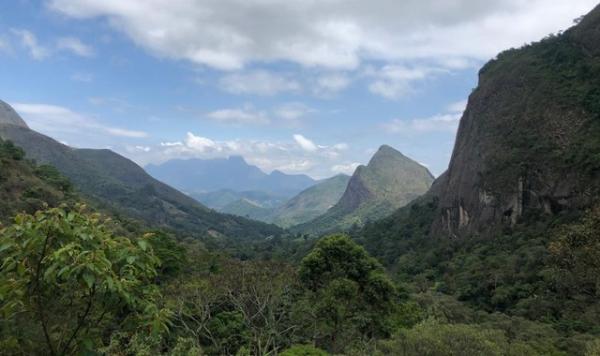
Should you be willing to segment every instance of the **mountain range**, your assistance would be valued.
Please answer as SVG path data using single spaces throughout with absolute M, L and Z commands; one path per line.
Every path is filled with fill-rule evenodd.
M 50 164 L 71 180 L 79 192 L 100 207 L 143 221 L 151 226 L 168 228 L 195 235 L 201 235 L 258 238 L 281 233 L 280 229 L 275 226 L 253 221 L 237 216 L 220 214 L 202 205 L 192 198 L 153 178 L 140 167 L 128 159 L 106 149 L 77 149 L 62 144 L 51 138 L 30 129 L 22 118 L 6 103 L 0 101 L 0 138 L 11 141 L 25 150 L 27 158 L 35 160 L 38 164 Z
M 289 175 L 277 170 L 267 174 L 257 167 L 249 164 L 241 156 L 232 156 L 227 158 L 205 159 L 173 159 L 157 165 L 150 164 L 145 167 L 146 171 L 155 178 L 191 195 L 223 190 L 227 190 L 240 192 L 245 191 L 261 191 L 277 196 L 290 197 L 315 184 L 315 180 L 305 174 Z

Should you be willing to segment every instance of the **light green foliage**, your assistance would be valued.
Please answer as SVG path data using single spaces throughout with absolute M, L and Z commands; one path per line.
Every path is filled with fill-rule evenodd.
M 328 353 L 311 345 L 294 345 L 280 354 L 280 356 L 327 356 Z
M 600 207 L 589 212 L 579 222 L 561 227 L 555 232 L 556 236 L 549 245 L 549 250 L 551 254 L 556 279 L 558 286 L 562 292 L 571 295 L 579 294 L 597 298 L 600 294 Z
M 390 341 L 382 341 L 380 350 L 384 355 L 422 356 L 465 355 L 483 355 L 490 356 L 511 354 L 506 352 L 508 345 L 502 333 L 498 331 L 483 330 L 479 327 L 461 324 L 452 325 L 446 324 L 440 324 L 433 321 L 427 321 L 409 330 L 403 330 Z
M 595 339 L 587 343 L 585 350 L 585 356 L 600 356 L 600 339 Z
M 3 338 L 12 339 L 19 349 L 32 351 L 43 349 L 49 354 L 66 354 L 98 345 L 100 335 L 110 327 L 151 330 L 155 332 L 165 331 L 168 323 L 169 312 L 158 308 L 155 301 L 159 295 L 157 289 L 152 283 L 159 261 L 154 255 L 147 238 L 140 238 L 134 241 L 124 237 L 113 236 L 106 223 L 98 214 L 87 214 L 83 205 L 71 210 L 65 206 L 38 212 L 34 215 L 21 214 L 16 217 L 14 224 L 0 231 L 0 255 L 2 262 L 0 272 L 0 312 L 2 316 L 1 330 Z
M 341 351 L 346 345 L 359 339 L 367 339 L 385 336 L 390 332 L 390 321 L 389 317 L 393 310 L 396 299 L 396 289 L 385 274 L 381 265 L 362 248 L 345 235 L 332 235 L 319 241 L 314 249 L 302 260 L 299 272 L 300 279 L 307 290 L 306 297 L 312 320 L 313 337 L 318 346 L 322 346 L 333 352 Z

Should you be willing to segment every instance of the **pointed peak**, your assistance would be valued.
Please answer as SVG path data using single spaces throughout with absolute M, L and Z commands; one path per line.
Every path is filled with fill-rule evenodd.
M 401 159 L 405 159 L 408 158 L 399 151 L 388 145 L 382 145 L 373 156 L 371 160 L 380 158 L 385 157 L 393 157 Z
M 27 124 L 11 106 L 4 101 L 0 100 L 0 124 L 6 124 L 25 128 L 29 128 Z
M 386 144 L 384 144 L 380 146 L 377 152 L 390 152 L 400 154 L 402 153 L 392 147 Z

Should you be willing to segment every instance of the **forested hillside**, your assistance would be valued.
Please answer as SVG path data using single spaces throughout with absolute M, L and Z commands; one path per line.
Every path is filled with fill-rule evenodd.
M 278 227 L 246 219 L 246 218 L 218 213 L 203 206 L 193 199 L 163 183 L 152 178 L 140 167 L 133 162 L 109 150 L 75 149 L 62 144 L 51 138 L 31 130 L 25 124 L 15 125 L 13 119 L 19 115 L 3 102 L 4 111 L 0 112 L 0 123 L 0 137 L 12 141 L 23 149 L 28 159 L 32 159 L 41 164 L 48 164 L 53 166 L 70 180 L 78 191 L 103 209 L 110 210 L 130 218 L 141 220 L 154 227 L 167 228 L 182 234 L 205 235 L 227 237 L 262 238 L 283 233 Z

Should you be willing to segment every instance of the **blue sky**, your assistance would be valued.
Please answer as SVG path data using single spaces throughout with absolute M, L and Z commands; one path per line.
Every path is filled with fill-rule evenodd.
M 477 85 L 478 68 L 502 49 L 516 47 L 569 27 L 574 19 L 592 9 L 596 1 L 504 0 L 491 3 L 472 0 L 435 1 L 351 0 L 296 1 L 252 0 L 162 0 L 142 1 L 110 0 L 63 0 L 31 1 L 5 1 L 0 4 L 0 99 L 12 104 L 33 128 L 74 147 L 110 148 L 143 165 L 178 158 L 196 157 L 207 158 L 240 155 L 268 172 L 274 169 L 322 178 L 341 172 L 351 173 L 357 164 L 365 164 L 380 144 L 388 144 L 429 167 L 434 175 L 440 175 L 448 165 L 458 122 L 470 91 Z

